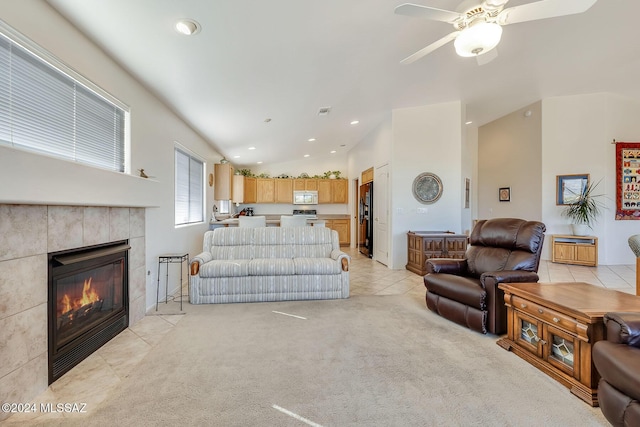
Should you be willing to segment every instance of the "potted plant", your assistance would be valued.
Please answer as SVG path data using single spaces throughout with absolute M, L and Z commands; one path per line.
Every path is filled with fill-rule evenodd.
M 572 221 L 572 226 L 573 234 L 577 236 L 584 236 L 589 234 L 587 229 L 592 229 L 592 225 L 605 205 L 598 199 L 604 195 L 600 194 L 593 194 L 600 181 L 593 183 L 588 183 L 584 188 L 580 194 L 576 194 L 576 198 L 564 208 L 562 215 Z

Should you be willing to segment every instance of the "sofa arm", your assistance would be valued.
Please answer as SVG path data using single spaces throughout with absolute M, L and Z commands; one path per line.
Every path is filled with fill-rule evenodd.
M 350 257 L 347 253 L 337 249 L 333 249 L 330 255 L 331 259 L 338 261 L 341 265 L 342 271 L 346 271 L 345 272 L 349 271 L 349 267 Z
M 459 259 L 437 258 L 432 258 L 426 260 L 425 264 L 427 273 L 438 273 L 458 275 L 467 275 L 467 263 L 466 259 Z
M 607 341 L 620 344 L 626 344 L 633 347 L 640 348 L 640 313 L 633 313 L 613 312 L 611 313 L 606 313 L 604 317 L 604 321 L 606 325 L 607 335 Z
M 522 270 L 504 270 L 502 271 L 486 272 L 481 275 L 480 282 L 483 288 L 486 289 L 493 287 L 500 283 L 519 283 L 538 282 L 539 276 L 534 272 Z
M 203 252 L 190 259 L 190 275 L 194 276 L 198 274 L 200 266 L 214 259 L 210 252 Z

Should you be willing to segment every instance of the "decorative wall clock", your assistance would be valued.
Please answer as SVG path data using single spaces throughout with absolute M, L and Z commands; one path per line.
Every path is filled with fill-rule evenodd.
M 430 204 L 436 202 L 441 197 L 443 190 L 443 185 L 441 179 L 433 173 L 426 172 L 419 175 L 414 179 L 412 191 L 415 198 L 420 202 L 424 204 Z

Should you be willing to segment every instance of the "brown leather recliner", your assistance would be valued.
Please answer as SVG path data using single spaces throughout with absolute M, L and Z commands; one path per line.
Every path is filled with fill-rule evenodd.
M 469 244 L 464 259 L 427 259 L 426 264 L 427 274 L 424 278 L 424 284 L 427 289 L 426 304 L 429 309 L 452 321 L 482 333 L 504 334 L 507 330 L 506 309 L 504 303 L 504 292 L 498 288 L 498 283 L 529 282 L 537 282 L 539 278 L 537 274 L 546 226 L 541 222 L 510 218 L 498 218 L 478 221 L 469 238 Z
M 613 426 L 640 426 L 640 313 L 607 313 L 604 317 L 606 328 L 606 340 L 602 340 L 595 343 L 592 350 L 592 358 L 595 366 L 601 377 L 598 386 L 598 402 L 603 414 Z

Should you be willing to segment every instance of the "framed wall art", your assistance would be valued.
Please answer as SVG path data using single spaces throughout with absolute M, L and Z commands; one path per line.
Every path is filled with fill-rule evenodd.
M 466 209 L 470 207 L 470 180 L 469 178 L 465 178 L 465 188 L 464 208 Z
M 580 196 L 582 194 L 589 183 L 589 174 L 573 174 L 569 175 L 558 175 L 556 178 L 556 205 L 566 205 L 574 203 Z
M 509 202 L 510 200 L 510 196 L 511 190 L 510 192 L 510 187 L 503 187 L 499 188 L 499 201 L 502 202 Z
M 429 204 L 434 203 L 441 197 L 443 190 L 443 185 L 441 179 L 433 173 L 425 172 L 417 176 L 414 180 L 412 190 L 414 197 L 420 202 L 424 204 Z
M 636 143 L 616 142 L 616 211 L 615 220 L 640 220 L 640 143 Z

